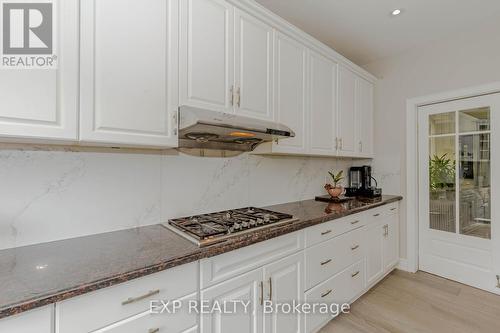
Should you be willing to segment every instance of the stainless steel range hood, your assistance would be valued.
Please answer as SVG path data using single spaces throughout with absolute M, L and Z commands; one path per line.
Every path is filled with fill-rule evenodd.
M 261 143 L 284 138 L 295 136 L 294 132 L 286 126 L 274 122 L 255 119 L 233 114 L 212 111 L 185 106 L 179 107 L 179 148 L 192 149 L 204 149 L 241 152 L 248 151 L 252 151 L 255 147 Z

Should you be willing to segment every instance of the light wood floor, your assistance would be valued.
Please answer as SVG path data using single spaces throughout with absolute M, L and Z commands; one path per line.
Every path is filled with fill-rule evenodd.
M 495 333 L 500 331 L 500 296 L 489 293 L 426 273 L 420 272 L 413 274 L 395 270 L 371 290 L 352 305 L 351 313 L 340 316 L 329 323 L 320 333 L 356 333 L 401 332 L 408 333 L 419 332 L 459 333 L 466 332 Z

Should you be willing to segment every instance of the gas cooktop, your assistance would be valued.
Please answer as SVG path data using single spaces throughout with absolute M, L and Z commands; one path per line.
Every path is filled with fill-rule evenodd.
M 251 207 L 237 209 L 174 219 L 172 219 L 163 225 L 200 246 L 205 246 L 220 242 L 241 234 L 246 233 L 265 228 L 271 225 L 283 224 L 297 221 L 292 215 L 281 213 L 259 208 Z

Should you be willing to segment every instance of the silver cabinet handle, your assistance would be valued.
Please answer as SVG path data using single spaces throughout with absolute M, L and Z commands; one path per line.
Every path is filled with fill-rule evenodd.
M 376 217 L 380 216 L 380 213 L 376 213 L 378 214 L 375 214 L 372 216 Z
M 148 298 L 152 296 L 160 293 L 160 290 L 158 289 L 156 290 L 150 291 L 147 293 L 141 296 L 137 297 L 133 297 L 129 298 L 121 303 L 123 305 L 127 305 L 144 299 Z
M 323 298 L 327 296 L 331 293 L 332 293 L 332 289 L 329 289 L 328 291 L 322 294 L 321 295 L 322 299 Z
M 344 149 L 343 148 L 343 138 L 340 138 L 339 140 L 340 150 Z
M 497 288 L 500 288 L 500 275 L 496 275 L 497 281 Z
M 335 150 L 338 150 L 339 148 L 339 140 L 337 136 L 335 139 Z
M 331 262 L 332 260 L 333 259 L 329 259 L 320 263 L 322 266 L 327 264 Z
M 357 276 L 358 274 L 359 276 L 360 271 L 358 271 L 354 273 L 350 276 L 353 278 Z
M 240 87 L 238 87 L 236 93 L 237 97 L 236 101 L 237 99 L 237 105 L 239 109 L 241 105 L 241 94 L 240 96 L 241 91 Z
M 260 303 L 261 307 L 263 305 L 264 297 L 264 288 L 263 281 L 261 281 L 260 284 Z
M 231 98 L 230 100 L 231 106 L 234 106 L 234 86 L 231 86 L 230 91 Z
M 398 208 L 395 207 L 390 209 L 392 211 L 394 211 Z
M 332 230 L 326 230 L 328 231 L 321 232 L 322 237 L 324 235 L 326 235 L 332 232 Z
M 269 295 L 269 299 L 271 302 L 272 298 L 272 294 L 273 290 L 272 283 L 272 277 L 269 277 L 269 286 L 270 290 Z
M 149 328 L 148 333 L 157 333 L 161 330 L 159 328 L 155 328 L 154 329 L 150 329 Z
M 352 252 L 353 251 L 359 248 L 359 245 L 354 245 L 356 246 L 351 247 Z
M 384 236 L 388 236 L 389 232 L 389 227 L 386 223 L 383 228 L 384 228 Z
M 360 222 L 361 221 L 357 220 L 355 221 L 351 221 L 351 225 L 354 225 Z

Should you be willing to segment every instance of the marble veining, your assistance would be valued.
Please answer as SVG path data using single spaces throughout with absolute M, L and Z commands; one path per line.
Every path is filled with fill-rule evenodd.
M 333 204 L 309 200 L 298 201 L 272 206 L 266 208 L 294 215 L 299 220 L 290 224 L 274 226 L 239 236 L 222 243 L 200 248 L 189 241 L 160 225 L 154 225 L 47 243 L 9 249 L 0 251 L 0 318 L 1 318 L 63 300 L 176 266 L 223 253 L 299 230 L 304 228 L 400 200 L 400 196 L 386 196 L 377 200 L 354 200 L 341 204 Z

